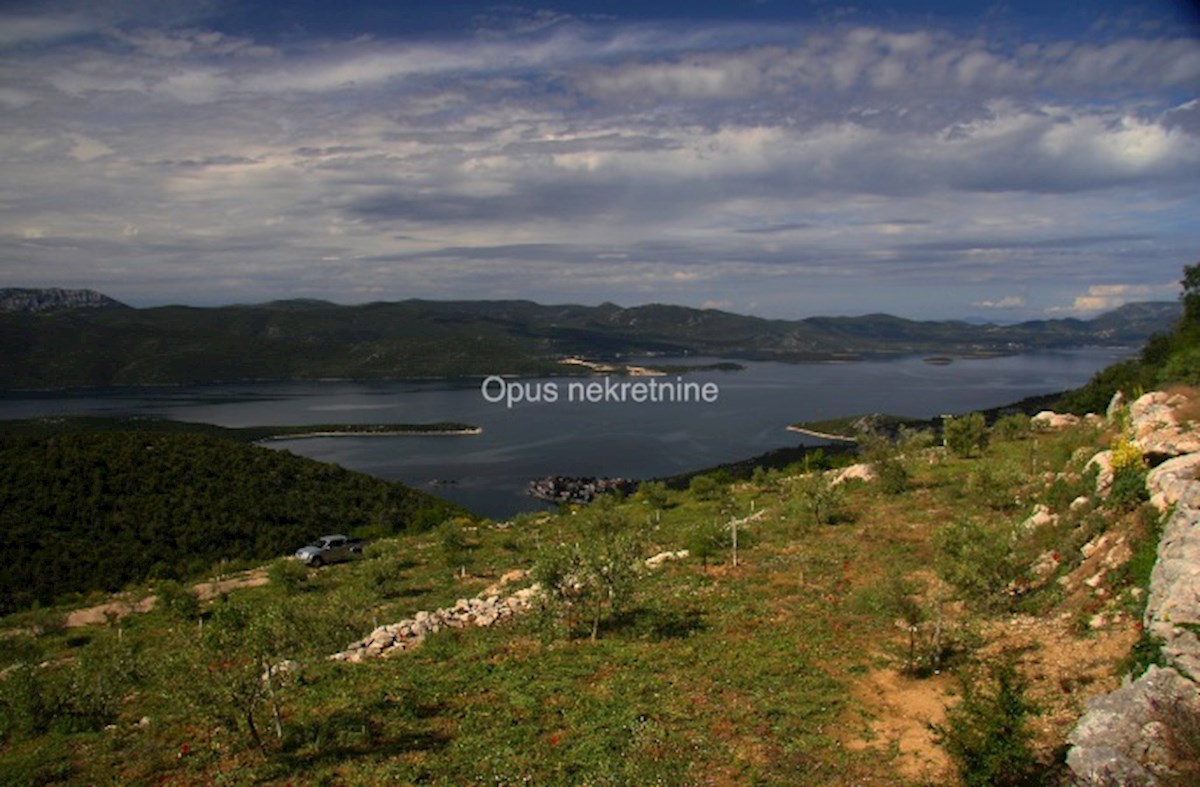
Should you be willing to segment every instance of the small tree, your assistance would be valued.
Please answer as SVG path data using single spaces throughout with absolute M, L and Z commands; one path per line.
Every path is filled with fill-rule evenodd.
M 648 481 L 639 484 L 637 495 L 654 512 L 656 521 L 660 519 L 661 511 L 667 508 L 670 499 L 668 490 L 664 482 L 658 481 Z
M 640 544 L 626 516 L 601 499 L 588 508 L 580 520 L 580 529 L 574 542 L 555 544 L 544 548 L 534 569 L 534 576 L 546 591 L 550 614 L 558 617 L 567 616 L 569 628 L 576 611 L 586 612 L 590 618 L 590 634 L 592 641 L 597 639 L 606 608 L 613 615 L 627 604 L 635 586 L 638 575 Z
M 167 615 L 182 621 L 194 621 L 198 618 L 200 611 L 200 601 L 194 590 L 174 580 L 162 580 L 157 584 L 156 591 L 157 601 L 156 605 L 165 611 Z
M 1031 419 L 1023 413 L 1010 413 L 997 420 L 990 431 L 999 439 L 1005 441 L 1014 441 L 1028 434 L 1030 430 Z
M 444 563 L 451 572 L 466 577 L 466 567 L 470 557 L 469 546 L 464 533 L 464 521 L 460 517 L 444 521 L 436 530 L 439 545 Z
M 263 713 L 268 711 L 277 742 L 283 739 L 281 704 L 282 687 L 277 668 L 285 654 L 298 645 L 299 627 L 285 609 L 277 606 L 254 605 L 241 599 L 227 598 L 215 606 L 202 634 L 197 638 L 192 631 L 175 631 L 176 643 L 162 665 L 166 672 L 160 680 L 172 701 L 179 702 L 235 733 L 244 733 L 255 748 L 265 756 L 269 756 L 268 747 L 261 730 Z
M 947 416 L 943 422 L 943 432 L 945 443 L 948 449 L 957 456 L 968 457 L 980 453 L 986 445 L 987 441 L 986 421 L 981 413 L 975 412 L 963 416 L 953 417 Z
M 687 544 L 691 556 L 698 558 L 702 561 L 702 567 L 707 568 L 708 561 L 717 555 L 727 547 L 729 541 L 728 532 L 717 520 L 701 519 L 690 531 Z
M 689 491 L 695 500 L 704 502 L 719 500 L 726 491 L 724 483 L 714 475 L 705 474 L 693 477 L 689 483 Z
M 869 462 L 882 490 L 889 495 L 899 494 L 907 490 L 909 482 L 909 472 L 904 462 L 900 457 L 898 445 L 887 439 L 877 436 L 869 436 L 860 441 L 860 454 Z
M 835 484 L 822 472 L 812 472 L 802 478 L 798 486 L 798 493 L 805 507 L 817 525 L 828 524 L 836 517 L 844 499 L 844 487 Z
M 1020 572 L 1010 549 L 1011 528 L 988 527 L 966 518 L 943 526 L 935 531 L 933 540 L 936 552 L 935 567 L 939 575 L 953 586 L 968 600 L 986 607 L 1003 606 L 1007 600 L 1003 594 L 1009 584 Z

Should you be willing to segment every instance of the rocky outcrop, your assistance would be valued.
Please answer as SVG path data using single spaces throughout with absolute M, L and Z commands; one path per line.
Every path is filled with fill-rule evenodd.
M 1174 513 L 1166 525 L 1159 544 L 1157 558 L 1151 577 L 1144 625 L 1149 632 L 1163 641 L 1163 653 L 1169 663 L 1194 678 L 1200 677 L 1200 597 L 1200 483 L 1191 482 L 1177 502 Z
M 0 292 L 0 311 L 36 313 L 62 311 L 72 309 L 101 309 L 128 308 L 128 306 L 98 292 L 87 289 L 29 288 L 2 288 Z
M 1079 785 L 1143 785 L 1200 783 L 1200 690 L 1195 681 L 1200 675 L 1200 485 L 1200 437 L 1193 423 L 1178 423 L 1176 412 L 1185 399 L 1157 391 L 1138 398 L 1129 408 L 1129 426 L 1133 442 L 1153 469 L 1146 476 L 1152 502 L 1163 512 L 1175 506 L 1160 538 L 1143 621 L 1144 630 L 1160 641 L 1166 668 L 1153 667 L 1118 690 L 1093 700 L 1068 739 L 1071 746 L 1067 761 Z M 1105 451 L 1091 460 L 1101 468 L 1098 488 L 1111 482 L 1111 454 Z
M 432 611 L 420 611 L 412 618 L 378 627 L 365 637 L 351 644 L 344 650 L 329 656 L 331 660 L 357 663 L 367 658 L 395 655 L 420 645 L 428 635 L 447 629 L 491 626 L 527 610 L 541 591 L 537 584 L 502 598 L 498 595 L 458 600 L 454 606 Z
M 1077 785 L 1154 785 L 1162 783 L 1179 783 L 1181 766 L 1185 769 L 1188 743 L 1177 737 L 1186 733 L 1189 720 L 1200 719 L 1200 688 L 1173 669 L 1152 666 L 1140 679 L 1089 702 L 1088 711 L 1069 735 L 1068 766 L 1075 775 Z
M 1130 405 L 1130 416 L 1134 442 L 1151 465 L 1156 465 L 1170 458 L 1200 452 L 1200 430 L 1193 423 L 1177 424 L 1175 412 L 1177 407 L 1187 401 L 1184 397 L 1157 391 L 1143 395 Z
M 1162 651 L 1169 667 L 1150 667 L 1141 677 L 1106 695 L 1093 699 L 1067 740 L 1071 747 L 1066 760 L 1078 784 L 1102 786 L 1199 783 L 1200 773 L 1196 766 L 1200 755 L 1200 690 L 1193 678 L 1200 663 L 1200 646 L 1194 628 L 1200 621 L 1200 484 L 1192 483 L 1160 541 L 1159 558 L 1154 569 L 1144 625 L 1155 636 L 1164 640 Z

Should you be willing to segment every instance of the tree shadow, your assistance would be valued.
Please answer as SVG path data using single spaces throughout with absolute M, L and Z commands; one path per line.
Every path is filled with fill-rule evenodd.
M 279 764 L 291 770 L 303 769 L 365 756 L 393 756 L 419 752 L 438 752 L 444 750 L 452 738 L 441 732 L 428 729 L 396 728 L 403 726 L 403 717 L 421 721 L 436 718 L 444 711 L 441 705 L 418 704 L 406 707 L 380 701 L 355 708 L 340 709 L 323 716 L 292 721 L 285 730 L 284 751 L 277 756 Z
M 694 608 L 682 610 L 655 608 L 639 606 L 611 616 L 601 624 L 600 633 L 620 633 L 657 642 L 670 640 L 685 639 L 708 628 L 701 611 Z

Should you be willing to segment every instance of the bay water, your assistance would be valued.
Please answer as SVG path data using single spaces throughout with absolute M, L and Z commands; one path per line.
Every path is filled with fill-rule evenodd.
M 151 416 L 231 426 L 385 423 L 465 422 L 483 429 L 479 435 L 340 436 L 267 441 L 266 445 L 391 480 L 400 480 L 463 504 L 479 514 L 500 519 L 545 506 L 525 494 L 530 480 L 547 475 L 605 476 L 643 479 L 671 475 L 747 458 L 778 448 L 822 442 L 785 430 L 790 423 L 874 412 L 925 418 L 1004 405 L 1026 397 L 1069 389 L 1086 382 L 1095 372 L 1133 351 L 1095 348 L 954 361 L 944 365 L 929 364 L 920 356 L 849 363 L 791 364 L 741 361 L 742 371 L 707 371 L 656 379 L 656 384 L 715 383 L 718 394 L 712 402 L 696 396 L 687 401 L 634 401 L 627 387 L 624 402 L 600 395 L 589 398 L 568 387 L 571 381 L 602 382 L 604 378 L 511 378 L 482 387 L 481 380 L 435 381 L 380 381 L 256 382 L 174 387 L 116 388 L 0 394 L 0 419 L 72 415 Z M 540 394 L 541 401 L 492 401 L 501 390 L 527 399 Z M 649 382 L 649 378 L 613 378 L 612 382 Z M 720 360 L 689 358 L 681 362 L 700 364 Z

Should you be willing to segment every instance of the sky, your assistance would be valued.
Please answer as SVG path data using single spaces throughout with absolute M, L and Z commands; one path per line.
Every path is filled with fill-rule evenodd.
M 1027 2 L 759 0 L 566 0 L 528 5 L 470 1 L 0 0 L 0 287 L 88 287 L 134 305 L 251 303 L 286 298 L 317 298 L 348 304 L 383 300 L 519 298 L 548 303 L 671 303 L 780 318 L 885 312 L 915 319 L 1089 317 L 1129 301 L 1176 299 L 1182 267 L 1200 260 L 1200 11 L 1193 0 Z

